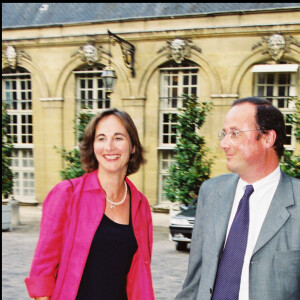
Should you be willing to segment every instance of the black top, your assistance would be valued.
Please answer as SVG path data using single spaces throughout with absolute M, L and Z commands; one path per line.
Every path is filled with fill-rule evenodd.
M 129 225 L 125 225 L 116 223 L 110 219 L 104 214 L 93 239 L 81 281 L 76 300 L 127 300 L 126 287 L 126 277 L 130 269 L 133 256 L 138 248 L 136 239 L 134 235 L 131 219 L 131 212 L 130 217 Z

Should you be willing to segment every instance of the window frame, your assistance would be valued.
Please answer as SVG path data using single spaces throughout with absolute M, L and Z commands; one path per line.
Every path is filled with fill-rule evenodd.
M 194 89 L 196 92 L 195 98 L 199 98 L 199 72 L 200 68 L 192 66 L 190 67 L 173 67 L 161 68 L 159 73 L 160 79 L 159 112 L 159 135 L 158 149 L 162 150 L 165 149 L 174 149 L 176 145 L 176 140 L 172 143 L 173 139 L 172 136 L 176 135 L 176 130 L 172 134 L 173 128 L 174 121 L 173 123 L 173 118 L 170 118 L 170 115 L 174 116 L 179 114 L 179 109 L 183 107 L 183 97 L 184 89 Z M 194 70 L 197 72 L 187 74 L 191 81 L 194 75 L 196 78 L 196 84 L 184 84 L 185 71 L 189 71 Z M 164 84 L 167 77 L 172 78 L 178 77 L 177 84 L 171 84 L 171 79 L 167 86 Z M 164 140 L 165 135 L 164 130 L 168 125 L 169 129 L 169 136 L 168 140 L 171 140 L 171 143 L 165 143 Z M 168 114 L 170 123 L 164 122 L 164 116 Z M 171 75 L 164 77 L 164 72 L 175 72 L 179 72 L 176 75 L 171 73 L 165 75 Z M 173 105 L 176 101 L 177 105 Z M 174 97 L 174 90 L 175 92 L 176 95 Z M 172 83 L 174 83 L 173 79 Z
M 12 122 L 9 123 L 9 134 L 12 138 L 12 143 L 14 148 L 12 152 L 11 163 L 11 168 L 14 175 L 13 195 L 16 200 L 24 202 L 35 202 L 35 185 L 34 150 L 34 138 L 32 98 L 32 85 L 31 74 L 23 68 L 19 68 L 15 70 L 7 69 L 2 72 L 2 100 L 8 104 L 7 113 Z M 27 153 L 31 153 L 28 158 Z
M 101 75 L 103 71 L 103 67 L 98 65 L 93 67 L 87 66 L 83 66 L 73 72 L 75 76 L 75 80 L 76 96 L 75 94 L 76 102 L 76 114 L 81 112 L 85 112 L 95 114 L 107 109 L 111 108 L 111 101 L 106 92 L 104 87 L 103 82 Z M 85 81 L 88 83 L 88 77 L 80 77 L 80 75 L 95 75 L 91 77 L 92 87 L 86 86 L 88 87 L 81 88 L 81 80 L 86 79 Z M 91 91 L 92 97 L 88 97 L 84 99 L 81 96 L 82 92 L 89 93 Z M 92 107 L 82 108 L 83 102 L 81 101 L 85 101 L 92 105 Z M 102 98 L 98 98 L 99 92 L 102 92 Z M 99 108 L 101 102 L 103 107 Z M 102 83 L 99 86 L 99 79 Z
M 174 67 L 163 67 L 159 69 L 159 81 L 160 85 L 159 104 L 159 115 L 158 152 L 158 188 L 157 192 L 158 198 L 158 204 L 164 204 L 169 203 L 169 200 L 165 197 L 163 188 L 165 180 L 169 175 L 168 172 L 169 167 L 174 159 L 175 152 L 174 149 L 176 146 L 176 140 L 172 140 L 172 135 L 176 137 L 176 132 L 172 133 L 172 127 L 175 123 L 172 117 L 170 120 L 170 115 L 179 115 L 179 109 L 183 107 L 183 98 L 182 94 L 188 89 L 189 92 L 195 91 L 195 97 L 199 98 L 199 87 L 200 67 L 193 65 L 194 66 Z M 168 137 L 168 141 L 175 141 L 172 143 L 164 143 L 164 126 L 169 126 Z M 185 84 L 185 75 L 189 78 L 186 82 L 193 83 L 193 76 L 196 76 L 196 84 Z M 169 115 L 168 117 L 169 123 L 164 122 L 164 115 Z M 177 76 L 177 84 L 174 84 L 174 80 L 171 79 Z M 168 164 L 168 168 L 163 168 L 164 162 Z M 174 95 L 174 90 L 170 90 L 173 88 L 177 88 Z M 187 70 L 189 74 L 184 74 Z M 173 74 L 168 72 L 178 72 Z M 166 80 L 169 82 L 165 85 Z M 163 157 L 167 155 L 167 159 Z M 167 77 L 172 78 L 168 80 Z M 166 76 L 164 78 L 164 72 Z
M 34 167 L 33 148 L 22 149 L 13 149 L 12 157 L 11 166 L 14 176 L 13 194 L 15 199 L 23 201 L 27 201 L 25 200 L 35 198 L 35 188 L 34 171 Z M 30 153 L 30 156 L 28 156 L 23 154 Z M 26 179 L 27 174 L 30 176 Z M 32 185 L 29 184 L 32 183 Z M 29 191 L 29 193 L 26 192 Z
M 165 179 L 169 176 L 168 170 L 171 164 L 175 161 L 174 157 L 175 153 L 173 150 L 169 149 L 170 150 L 160 150 L 158 154 L 159 156 L 158 163 L 159 161 L 159 166 L 158 171 L 159 169 L 158 179 L 159 177 L 158 184 L 158 201 L 159 203 L 163 203 L 168 201 L 165 196 L 164 193 L 164 189 L 163 191 Z M 164 161 L 168 166 L 167 168 L 163 168 Z M 162 157 L 166 154 L 167 158 Z
M 288 116 L 295 113 L 296 109 L 293 99 L 297 97 L 297 84 L 298 74 L 295 70 L 299 69 L 294 67 L 294 68 L 287 72 L 289 64 L 283 64 L 281 65 L 272 65 L 276 67 L 271 68 L 263 66 L 270 66 L 268 65 L 257 65 L 253 67 L 252 71 L 254 74 L 253 83 L 254 95 L 259 97 L 263 97 L 271 101 L 272 101 L 273 105 L 279 109 L 283 113 L 286 122 L 287 136 L 290 140 L 290 144 L 285 144 L 284 146 L 286 150 L 293 151 L 295 148 L 296 143 L 296 139 L 294 133 L 295 125 L 288 122 Z M 280 83 L 280 77 L 284 74 L 289 74 L 289 83 Z M 262 76 L 264 73 L 264 82 L 259 84 L 259 76 Z M 275 77 L 272 83 L 267 77 L 272 75 L 271 74 Z M 264 89 L 264 93 L 259 93 L 259 87 L 262 87 Z M 272 95 L 269 94 L 272 89 Z M 256 66 L 260 66 L 259 68 L 255 68 Z M 285 95 L 279 95 L 283 93 L 283 91 Z M 265 92 L 268 90 L 269 88 L 269 92 Z

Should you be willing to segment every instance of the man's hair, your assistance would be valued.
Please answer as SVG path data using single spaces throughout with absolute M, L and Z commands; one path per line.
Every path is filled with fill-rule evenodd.
M 82 142 L 80 143 L 81 157 L 81 162 L 83 167 L 86 172 L 91 172 L 98 169 L 98 162 L 94 153 L 94 148 L 93 146 L 95 137 L 95 133 L 96 127 L 100 120 L 108 116 L 113 115 L 120 119 L 120 120 L 126 129 L 130 137 L 132 147 L 135 147 L 135 152 L 130 155 L 126 176 L 137 172 L 141 164 L 145 163 L 146 161 L 144 157 L 144 149 L 141 145 L 136 127 L 132 119 L 129 114 L 124 111 L 121 111 L 115 108 L 104 111 L 92 118 L 85 129 Z
M 256 122 L 258 126 L 260 131 L 264 134 L 269 130 L 274 130 L 276 133 L 276 138 L 275 142 L 273 146 L 276 152 L 279 160 L 283 154 L 284 150 L 284 144 L 286 140 L 286 136 L 284 116 L 279 109 L 272 105 L 270 101 L 264 98 L 256 97 L 248 97 L 246 98 L 238 99 L 233 102 L 232 106 L 238 105 L 244 103 L 253 103 L 256 107 Z

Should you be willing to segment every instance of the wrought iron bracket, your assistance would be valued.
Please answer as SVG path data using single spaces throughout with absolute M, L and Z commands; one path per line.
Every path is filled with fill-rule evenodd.
M 134 62 L 135 49 L 134 45 L 114 34 L 108 30 L 109 39 L 112 40 L 113 44 L 115 43 L 113 42 L 118 42 L 121 48 L 122 53 L 125 65 L 126 65 L 126 67 L 130 69 L 132 77 L 135 77 Z

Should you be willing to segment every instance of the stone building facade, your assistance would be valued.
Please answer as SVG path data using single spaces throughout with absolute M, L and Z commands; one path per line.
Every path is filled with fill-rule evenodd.
M 176 3 L 164 3 L 160 11 L 156 9 L 149 17 L 146 11 L 159 3 L 95 3 L 78 4 L 66 3 L 41 4 L 37 3 L 2 4 L 2 100 L 9 104 L 8 112 L 11 116 L 10 131 L 15 147 L 12 167 L 16 175 L 14 191 L 15 198 L 24 202 L 42 202 L 48 192 L 60 179 L 59 172 L 63 167 L 62 158 L 53 147 L 64 147 L 69 150 L 77 145 L 74 129 L 74 120 L 80 111 L 99 112 L 103 109 L 113 107 L 127 111 L 136 123 L 142 143 L 146 150 L 147 163 L 131 178 L 147 197 L 152 206 L 168 204 L 163 194 L 163 182 L 167 175 L 168 166 L 172 163 L 175 140 L 174 124 L 178 110 L 182 105 L 182 93 L 194 94 L 199 101 L 212 101 L 213 109 L 199 133 L 204 136 L 207 145 L 216 157 L 211 176 L 227 173 L 225 157 L 219 147 L 217 135 L 223 124 L 224 117 L 235 99 L 254 95 L 268 97 L 287 117 L 288 138 L 286 148 L 299 151 L 300 147 L 295 140 L 292 126 L 288 121 L 288 116 L 296 110 L 290 98 L 299 98 L 300 90 L 299 68 L 300 56 L 300 5 L 287 3 L 267 4 L 256 3 L 257 7 L 249 9 L 240 3 L 226 11 L 213 2 L 215 11 L 209 10 L 209 3 L 189 3 L 176 9 Z M 102 71 L 110 64 L 116 71 L 117 78 L 115 88 L 108 99 L 101 77 Z M 104 7 L 112 9 L 93 19 L 85 16 L 82 6 L 89 10 Z M 65 5 L 64 10 L 71 20 L 59 19 L 61 8 L 54 5 Z M 109 41 L 108 30 L 122 39 Z M 9 23 L 9 16 L 3 14 L 17 15 L 16 24 Z M 110 17 L 109 12 L 114 9 L 114 17 Z M 31 7 L 31 18 L 27 11 Z M 76 19 L 76 12 L 82 17 Z

